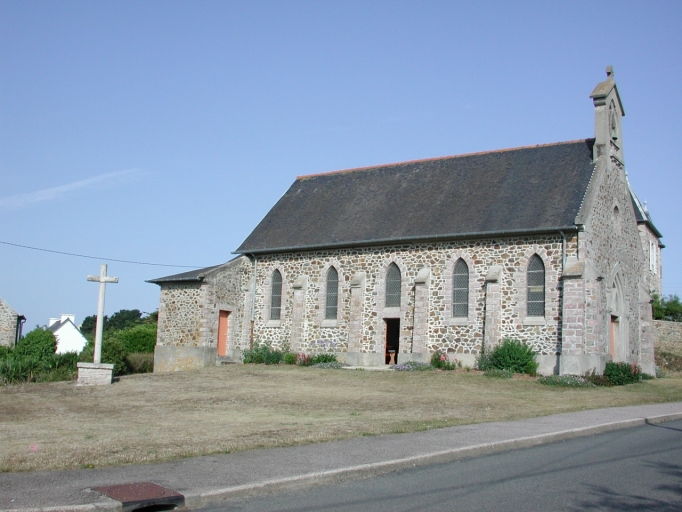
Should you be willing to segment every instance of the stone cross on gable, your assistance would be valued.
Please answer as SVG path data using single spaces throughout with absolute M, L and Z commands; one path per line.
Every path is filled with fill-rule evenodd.
M 118 283 L 119 279 L 116 277 L 107 276 L 107 264 L 102 264 L 100 268 L 100 276 L 87 275 L 87 281 L 96 282 L 100 283 L 99 290 L 98 310 L 97 312 L 96 331 L 94 353 L 94 363 L 98 364 L 101 363 L 101 354 L 102 342 L 103 324 L 105 297 L 105 291 L 106 283 Z

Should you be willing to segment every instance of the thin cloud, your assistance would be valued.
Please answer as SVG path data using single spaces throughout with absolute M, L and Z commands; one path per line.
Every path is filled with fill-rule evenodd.
M 83 189 L 98 188 L 114 186 L 129 182 L 131 179 L 139 174 L 138 169 L 130 169 L 108 173 L 63 185 L 27 193 L 0 198 L 0 209 L 11 209 L 25 207 L 35 203 L 57 200 L 70 193 Z

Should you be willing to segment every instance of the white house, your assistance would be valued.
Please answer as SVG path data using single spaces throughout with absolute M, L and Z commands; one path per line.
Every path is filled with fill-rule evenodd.
M 55 336 L 57 340 L 57 353 L 76 352 L 81 352 L 87 341 L 75 324 L 75 315 L 69 314 L 62 314 L 60 318 L 49 318 L 48 328 Z

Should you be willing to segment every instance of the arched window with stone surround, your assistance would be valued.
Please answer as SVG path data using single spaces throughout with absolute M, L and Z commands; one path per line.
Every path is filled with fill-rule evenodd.
M 453 278 L 453 286 L 452 311 L 453 317 L 465 318 L 468 317 L 469 285 L 469 271 L 468 266 L 464 260 L 459 258 L 454 267 Z
M 400 307 L 401 303 L 401 273 L 399 268 L 395 263 L 391 263 L 388 268 L 386 276 L 385 307 Z
M 280 320 L 281 316 L 282 290 L 282 276 L 279 270 L 275 270 L 272 275 L 271 282 L 270 318 L 270 320 Z
M 325 313 L 325 320 L 334 320 L 337 318 L 338 306 L 338 272 L 333 266 L 328 269 L 326 280 L 326 290 Z
M 536 253 L 529 261 L 527 271 L 527 316 L 544 316 L 545 312 L 545 268 L 541 258 Z

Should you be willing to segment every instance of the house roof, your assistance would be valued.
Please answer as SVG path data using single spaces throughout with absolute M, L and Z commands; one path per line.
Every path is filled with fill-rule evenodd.
M 414 161 L 299 177 L 237 250 L 236 253 L 247 254 L 461 237 L 487 234 L 518 233 L 572 229 L 593 172 L 592 150 L 594 138 L 576 141 Z

